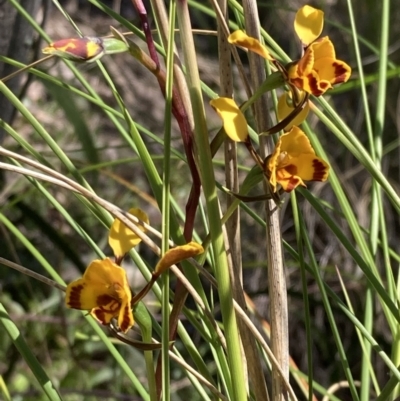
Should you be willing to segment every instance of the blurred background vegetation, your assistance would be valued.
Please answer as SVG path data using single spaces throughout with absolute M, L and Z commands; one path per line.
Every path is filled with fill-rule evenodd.
M 59 388 L 64 400 L 141 400 L 118 365 L 78 312 L 65 309 L 63 293 L 1 265 L 0 272 L 0 299 L 51 379 Z M 160 227 L 161 216 L 140 160 L 102 109 L 70 91 L 39 77 L 24 73 L 8 84 L 73 162 L 98 195 L 126 210 L 133 206 L 146 210 L 154 227 Z M 0 220 L 0 256 L 44 274 L 42 267 L 27 248 L 10 230 L 11 225 L 18 229 L 58 272 L 66 282 L 76 279 L 96 255 L 59 212 L 24 176 L 1 171 L 0 212 L 10 223 Z M 162 174 L 164 118 L 164 101 L 154 77 L 126 53 L 102 58 L 102 62 L 136 124 L 158 170 Z M 368 148 L 364 105 L 361 98 L 346 1 L 310 1 L 309 4 L 325 11 L 325 33 L 334 40 L 338 58 L 345 60 L 354 68 L 351 82 L 330 92 L 326 98 L 362 143 Z M 362 321 L 368 281 L 352 257 L 306 201 L 299 200 L 324 283 L 339 295 L 342 291 L 336 268 L 343 278 L 356 315 Z M 315 116 L 310 116 L 309 123 L 317 132 L 361 227 L 369 231 L 372 176 L 359 162 Z M 400 46 L 400 8 L 392 1 L 390 12 L 389 62 L 392 72 L 388 79 L 381 170 L 395 190 L 400 193 L 399 143 L 400 123 L 399 82 Z M 326 388 L 345 379 L 319 290 L 313 277 L 309 274 L 307 283 L 312 331 L 312 351 L 314 380 Z M 241 217 L 244 273 L 244 288 L 259 312 L 258 326 L 269 317 L 265 252 L 264 227 L 244 212 Z M 363 65 L 368 81 L 367 90 L 370 109 L 374 115 L 378 90 L 380 25 L 381 2 L 357 0 L 353 2 Z M 0 325 L 0 372 L 3 389 L 7 388 L 13 400 L 41 400 L 45 398 L 18 350 Z M 298 263 L 287 253 L 286 271 L 288 291 L 290 354 L 302 372 L 307 372 L 307 348 L 302 285 Z M 40 49 L 46 44 L 31 27 L 22 28 L 25 20 L 10 1 L 4 0 L 0 5 L 5 21 L 14 21 L 8 26 L 2 21 L 0 35 L 6 43 L 6 33 L 11 34 L 10 46 L 0 46 L 0 54 L 27 63 L 41 57 Z M 299 45 L 294 39 L 293 24 L 294 12 L 305 3 L 301 1 L 258 1 L 262 26 L 292 58 L 298 57 Z M 111 26 L 125 30 L 96 0 L 67 0 L 59 2 L 86 36 L 108 36 Z M 112 254 L 107 242 L 108 231 L 75 196 L 58 187 L 44 184 L 49 192 L 81 226 L 106 255 Z M 67 174 L 66 169 L 24 117 L 15 111 L 7 97 L 0 95 L 0 117 L 44 157 L 52 168 Z M 44 0 L 19 2 L 53 40 L 77 36 L 73 26 L 52 2 Z M 201 80 L 218 93 L 218 58 L 216 37 L 211 35 L 196 35 L 195 40 Z M 354 324 L 333 304 L 337 325 L 353 377 L 360 377 L 362 356 Z M 398 277 L 400 223 L 397 209 L 384 197 L 385 219 L 394 277 Z M 180 208 L 184 210 L 192 179 L 182 158 L 173 155 L 171 191 Z M 118 103 L 95 63 L 77 68 L 108 106 L 118 110 Z M 352 234 L 330 186 L 325 183 L 315 183 L 308 186 L 313 194 L 332 206 L 331 216 L 347 237 L 352 238 Z M 172 400 L 203 399 L 193 389 L 183 370 L 172 362 L 171 387 Z M 373 336 L 385 352 L 391 353 L 393 338 L 380 304 L 374 300 Z M 206 3 L 192 1 L 190 5 L 193 28 L 215 31 L 215 18 L 203 10 L 210 10 Z M 66 64 L 54 58 L 38 68 L 78 88 L 83 88 Z M 140 380 L 146 384 L 146 375 L 142 352 L 120 344 L 120 352 Z M 214 377 L 217 372 L 210 349 L 192 325 L 182 315 L 182 320 Z M 281 212 L 283 239 L 293 247 L 297 246 L 290 203 L 287 197 Z M 129 0 L 102 2 L 137 27 L 140 21 Z M 145 282 L 133 263 L 125 261 L 133 291 L 140 289 Z M 388 379 L 388 370 L 381 358 L 372 357 L 377 381 L 383 385 Z M 244 148 L 238 147 L 241 182 L 253 164 Z M 0 140 L 3 147 L 25 155 L 25 150 L 2 129 Z M 220 129 L 220 121 L 206 102 L 206 109 L 211 137 Z M 184 154 L 179 129 L 173 120 L 172 147 L 178 154 Z M 156 321 L 161 321 L 159 301 L 150 294 L 145 300 Z M 214 163 L 218 183 L 224 184 L 223 155 L 219 152 Z M 141 245 L 139 255 L 152 267 L 157 260 L 154 255 Z M 0 77 L 8 75 L 14 68 L 0 61 Z M 345 387 L 334 394 L 341 400 L 353 399 Z M 235 91 L 238 103 L 246 98 L 238 79 Z M 381 271 L 386 267 L 379 251 L 376 255 L 376 268 Z M 254 203 L 251 208 L 258 216 L 263 214 L 263 203 Z M 202 217 L 198 215 L 198 232 L 203 238 Z M 187 308 L 193 308 L 193 300 L 189 299 Z M 185 357 L 185 347 L 177 346 Z M 145 3 L 151 19 L 150 4 Z

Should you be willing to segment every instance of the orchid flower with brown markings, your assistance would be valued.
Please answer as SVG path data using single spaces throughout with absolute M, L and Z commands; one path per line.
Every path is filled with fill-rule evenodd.
M 242 47 L 260 55 L 266 59 L 274 63 L 284 74 L 289 84 L 294 86 L 301 90 L 319 97 L 329 89 L 333 88 L 333 85 L 345 82 L 350 78 L 351 72 L 351 68 L 343 61 L 336 59 L 336 55 L 333 43 L 327 36 L 317 39 L 323 30 L 323 12 L 305 4 L 296 14 L 294 25 L 295 31 L 302 43 L 304 50 L 304 55 L 298 60 L 291 63 L 286 67 L 272 57 L 266 46 L 264 45 L 255 38 L 249 36 L 242 31 L 236 31 L 229 35 L 228 40 L 231 44 Z
M 336 59 L 336 55 L 334 46 L 328 36 L 318 39 L 323 27 L 323 12 L 307 5 L 298 10 L 295 17 L 294 28 L 304 47 L 304 55 L 297 61 L 291 63 L 287 69 L 288 78 L 288 82 L 301 90 L 316 96 L 323 95 L 328 89 L 332 89 L 333 85 L 345 82 L 350 78 L 351 72 L 351 68 L 343 61 Z
M 109 324 L 113 318 L 117 318 L 119 329 L 125 333 L 133 326 L 134 322 L 131 306 L 132 293 L 129 287 L 125 270 L 121 267 L 114 263 L 108 258 L 101 260 L 95 260 L 91 262 L 84 273 L 83 277 L 72 282 L 67 286 L 66 293 L 66 303 L 69 308 L 81 310 L 86 310 L 101 323 L 105 325 Z
M 277 191 L 279 186 L 286 192 L 290 192 L 300 185 L 306 187 L 304 181 L 324 181 L 328 178 L 329 172 L 329 165 L 322 159 L 316 155 L 309 140 L 303 131 L 295 125 L 290 131 L 282 135 L 277 142 L 273 153 L 265 160 L 265 172 L 274 193 Z
M 195 241 L 169 249 L 163 256 L 157 264 L 150 280 L 140 292 L 133 297 L 128 282 L 126 272 L 120 265 L 125 254 L 132 248 L 140 243 L 141 239 L 131 230 L 119 220 L 115 219 L 110 229 L 109 236 L 109 242 L 115 254 L 115 263 L 108 258 L 101 260 L 95 260 L 90 263 L 82 277 L 68 284 L 66 291 L 66 305 L 70 308 L 89 311 L 91 315 L 103 325 L 109 325 L 114 317 L 117 321 L 119 329 L 125 333 L 134 325 L 134 319 L 132 309 L 150 290 L 158 277 L 173 265 L 204 252 L 203 247 Z M 140 209 L 133 208 L 128 211 L 144 223 L 149 223 L 147 214 Z M 145 231 L 144 227 L 138 224 L 139 229 Z

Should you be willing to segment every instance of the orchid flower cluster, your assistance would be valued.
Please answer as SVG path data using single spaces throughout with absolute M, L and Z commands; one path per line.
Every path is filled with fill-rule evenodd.
M 262 169 L 270 185 L 272 196 L 274 200 L 281 191 L 290 192 L 298 186 L 306 186 L 304 181 L 324 181 L 328 178 L 329 168 L 327 162 L 317 156 L 304 132 L 298 127 L 309 114 L 309 95 L 320 96 L 337 84 L 345 82 L 350 78 L 351 68 L 343 61 L 337 59 L 333 43 L 327 36 L 319 38 L 323 28 L 324 20 L 323 12 L 305 4 L 295 15 L 294 28 L 302 44 L 303 53 L 300 59 L 285 66 L 273 57 L 265 46 L 256 39 L 247 35 L 242 31 L 235 31 L 227 38 L 230 43 L 258 54 L 274 65 L 282 73 L 288 89 L 279 97 L 277 115 L 280 122 L 269 130 L 267 134 L 275 133 L 282 129 L 286 131 L 277 142 L 275 149 L 271 155 L 263 160 L 252 147 L 247 128 L 247 122 L 241 110 L 231 98 L 220 97 L 210 102 L 222 119 L 225 132 L 232 140 L 245 143 L 255 161 Z M 97 37 L 88 37 L 60 40 L 49 45 L 42 50 L 45 54 L 57 56 L 77 62 L 93 62 L 104 55 L 128 51 L 130 47 L 124 36 L 112 28 L 114 37 L 101 38 Z
M 267 133 L 278 132 L 281 128 L 286 131 L 277 141 L 273 152 L 264 161 L 257 153 L 251 144 L 245 116 L 232 98 L 220 97 L 212 100 L 211 104 L 222 118 L 224 131 L 233 141 L 245 143 L 255 161 L 262 169 L 271 189 L 271 197 L 275 199 L 281 191 L 289 192 L 299 186 L 306 186 L 304 181 L 324 181 L 328 178 L 329 166 L 326 161 L 316 155 L 306 134 L 298 127 L 307 116 L 309 109 L 309 99 L 311 95 L 320 96 L 337 84 L 345 82 L 350 78 L 351 68 L 343 61 L 337 59 L 333 44 L 327 36 L 319 38 L 323 28 L 323 12 L 307 5 L 297 12 L 294 23 L 294 28 L 302 44 L 303 53 L 300 59 L 285 66 L 273 57 L 265 46 L 256 39 L 248 36 L 242 31 L 233 32 L 227 39 L 230 43 L 258 54 L 274 65 L 283 76 L 288 90 L 283 93 L 278 102 L 278 118 L 280 122 Z M 109 243 L 114 252 L 115 261 L 108 258 L 92 261 L 81 278 L 69 284 L 66 293 L 66 303 L 68 307 L 87 311 L 101 323 L 107 325 L 115 318 L 121 331 L 126 332 L 134 325 L 134 319 L 132 309 L 150 289 L 159 275 L 181 260 L 200 254 L 205 250 L 195 242 L 173 248 L 164 254 L 155 269 L 151 280 L 136 296 L 132 297 L 125 269 L 121 266 L 125 254 L 141 242 L 140 237 L 116 218 L 111 227 L 109 235 Z M 61 40 L 53 43 L 44 48 L 43 53 L 77 62 L 94 62 L 104 55 L 132 50 L 122 34 L 112 28 L 114 37 L 103 38 L 95 37 L 87 37 Z M 139 209 L 132 209 L 128 211 L 144 223 L 148 224 L 147 215 Z M 145 225 L 138 224 L 139 228 L 145 232 Z
M 70 283 L 66 290 L 66 305 L 70 308 L 82 310 L 88 310 L 91 316 L 104 325 L 109 325 L 114 318 L 116 319 L 120 330 L 125 333 L 134 325 L 134 318 L 132 310 L 137 303 L 146 295 L 159 276 L 173 265 L 178 263 L 185 259 L 196 256 L 204 251 L 200 244 L 193 242 L 172 248 L 164 254 L 156 266 L 149 282 L 137 295 L 133 297 L 129 285 L 125 269 L 121 265 L 123 258 L 130 250 L 141 242 L 141 238 L 118 219 L 115 219 L 109 231 L 109 244 L 113 251 L 115 258 L 114 262 L 109 258 L 95 260 L 90 263 L 82 277 Z M 149 222 L 147 214 L 138 208 L 132 208 L 128 212 L 138 218 L 141 223 L 136 226 L 144 233 Z
M 319 38 L 323 28 L 323 12 L 307 5 L 296 12 L 294 29 L 302 43 L 303 54 L 300 59 L 284 66 L 270 54 L 267 48 L 256 39 L 248 36 L 242 31 L 233 32 L 227 39 L 230 43 L 249 50 L 260 55 L 274 65 L 283 75 L 289 91 L 285 91 L 278 101 L 278 119 L 285 124 L 277 124 L 286 131 L 279 139 L 272 154 L 264 160 L 257 154 L 251 144 L 248 132 L 246 118 L 233 99 L 221 97 L 209 102 L 222 119 L 225 132 L 233 141 L 245 143 L 256 162 L 261 166 L 270 186 L 273 195 L 280 191 L 290 192 L 298 186 L 306 186 L 304 181 L 324 181 L 328 178 L 329 166 L 326 161 L 317 156 L 309 140 L 303 131 L 298 127 L 307 116 L 309 109 L 309 95 L 321 96 L 334 85 L 345 82 L 350 78 L 351 68 L 343 61 L 336 59 L 334 47 L 328 36 Z M 272 128 L 269 132 L 276 132 Z

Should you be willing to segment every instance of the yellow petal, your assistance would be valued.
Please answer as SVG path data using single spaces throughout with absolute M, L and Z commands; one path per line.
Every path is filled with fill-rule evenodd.
M 131 293 L 128 284 L 125 270 L 107 258 L 103 260 L 95 260 L 90 263 L 85 272 L 82 278 L 74 281 L 67 286 L 66 293 L 66 303 L 68 307 L 83 310 L 88 310 L 99 306 L 103 307 L 109 305 L 114 300 L 120 302 L 127 297 L 131 299 Z
M 173 265 L 178 263 L 185 259 L 191 258 L 204 252 L 203 247 L 199 244 L 193 241 L 182 246 L 178 246 L 167 251 L 158 263 L 155 270 L 158 274 L 163 272 Z
M 124 269 L 112 262 L 109 258 L 104 258 L 106 259 L 92 261 L 84 272 L 83 279 L 92 283 L 95 283 L 99 285 L 109 286 L 111 282 L 115 281 L 121 283 L 125 283 L 126 278 L 126 274 Z
M 123 302 L 116 311 L 111 311 L 107 309 L 98 307 L 94 308 L 90 313 L 93 317 L 101 323 L 101 324 L 106 325 L 110 324 L 111 320 L 114 318 L 118 318 L 118 325 L 121 331 L 125 333 L 134 325 L 134 319 L 131 306 L 128 302 Z
M 292 164 L 297 167 L 297 174 L 302 180 L 309 181 L 324 181 L 328 178 L 329 172 L 329 166 L 324 160 L 320 158 L 315 155 L 309 154 L 303 154 L 298 157 L 291 160 Z
M 115 300 L 119 302 L 125 298 L 131 296 L 130 290 L 128 284 L 125 270 L 107 258 L 103 260 L 96 260 L 92 261 L 86 270 L 82 278 L 70 283 L 67 287 L 67 303 L 69 307 L 84 310 L 93 308 L 97 306 L 105 307 L 113 309 L 114 307 L 109 305 Z
M 331 41 L 328 36 L 326 36 L 311 44 L 309 48 L 314 53 L 314 57 L 316 60 L 322 58 L 330 58 L 335 59 L 336 55 L 333 43 Z
M 306 187 L 306 186 L 302 179 L 297 172 L 297 166 L 293 164 L 289 164 L 286 168 L 281 168 L 277 170 L 276 175 L 276 179 L 277 183 L 281 185 L 282 189 L 286 192 L 290 192 L 297 187 L 300 186 Z
M 242 47 L 262 56 L 264 58 L 273 61 L 274 59 L 270 54 L 265 46 L 262 44 L 255 38 L 249 36 L 242 31 L 238 30 L 229 35 L 228 40 L 229 43 Z
M 298 127 L 294 126 L 288 133 L 284 134 L 279 138 L 280 146 L 280 152 L 284 152 L 293 157 L 297 157 L 302 154 L 311 154 L 315 155 L 315 151 L 314 151 L 308 138 L 302 130 Z
M 94 292 L 91 287 L 83 278 L 76 280 L 69 284 L 66 289 L 66 305 L 70 308 L 82 310 L 89 310 L 93 308 L 97 305 L 97 296 L 103 293 L 103 289 L 99 286 L 94 286 Z
M 295 109 L 293 103 L 292 96 L 291 92 L 284 92 L 280 97 L 278 101 L 277 113 L 279 122 L 283 120 L 291 114 Z M 298 126 L 306 119 L 309 112 L 309 102 L 307 101 L 303 108 L 296 117 L 289 122 L 284 128 L 285 131 L 290 129 L 294 126 Z M 304 97 L 304 91 L 303 94 Z
M 287 192 L 291 191 L 300 185 L 305 187 L 304 181 L 324 181 L 328 178 L 329 170 L 329 166 L 323 159 L 311 154 L 304 154 L 299 157 L 290 159 L 290 163 L 286 164 L 284 167 L 277 169 L 277 182 L 281 185 L 283 190 Z
M 124 255 L 131 249 L 140 243 L 141 239 L 131 230 L 123 223 L 119 219 L 115 219 L 110 229 L 109 236 L 109 245 L 113 250 L 115 257 L 120 257 Z M 140 220 L 149 225 L 149 220 L 147 214 L 138 208 L 133 208 L 129 210 L 129 213 L 135 216 Z M 138 228 L 144 232 L 147 230 L 141 225 L 138 225 Z
M 303 44 L 307 46 L 316 39 L 318 38 L 322 31 L 324 22 L 324 13 L 320 10 L 319 10 L 307 5 L 306 5 L 301 8 L 297 12 L 295 17 L 294 26 L 295 31 Z
M 233 141 L 238 142 L 245 141 L 248 136 L 247 122 L 244 115 L 238 107 L 233 99 L 224 97 L 219 97 L 210 101 L 210 105 L 214 108 L 219 115 L 223 121 L 223 125 L 225 132 Z
M 279 160 L 280 158 L 281 160 L 281 148 L 282 140 L 281 142 L 282 135 L 276 143 L 275 148 L 273 152 L 266 160 L 265 168 L 265 172 L 268 178 L 273 192 L 275 193 L 277 189 L 277 177 L 276 173 Z
M 313 48 L 309 47 L 305 52 L 302 58 L 296 62 L 291 64 L 288 69 L 288 74 L 289 80 L 294 79 L 299 77 L 303 77 L 312 72 L 313 66 L 315 61 Z
M 327 90 L 332 88 L 331 82 L 327 80 L 321 79 L 318 73 L 314 70 L 312 70 L 307 74 L 300 76 L 301 75 L 296 75 L 294 71 L 297 68 L 294 66 L 290 66 L 288 72 L 288 79 L 290 83 L 294 85 L 301 90 L 314 95 L 315 96 L 319 96 L 325 93 Z

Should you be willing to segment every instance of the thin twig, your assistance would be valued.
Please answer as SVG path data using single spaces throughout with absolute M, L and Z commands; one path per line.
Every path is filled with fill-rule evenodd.
M 33 62 L 18 70 L 10 74 L 5 77 L 1 78 L 0 81 L 4 83 L 5 82 L 9 80 L 15 76 L 36 66 L 56 56 L 53 55 L 49 55 Z
M 1 257 L 0 258 L 0 264 L 2 264 L 20 272 L 35 279 L 44 283 L 50 286 L 58 289 L 64 292 L 66 291 L 66 287 L 65 286 L 58 283 L 57 282 L 46 277 L 29 269 Z

